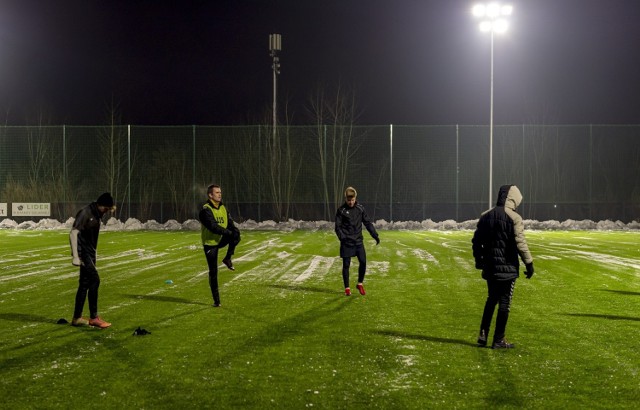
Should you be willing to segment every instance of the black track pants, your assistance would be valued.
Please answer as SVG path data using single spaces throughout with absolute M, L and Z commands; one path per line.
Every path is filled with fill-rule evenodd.
M 355 249 L 355 255 L 352 255 L 357 257 L 359 263 L 358 272 L 358 282 L 361 283 L 364 281 L 366 270 L 366 254 L 364 246 L 356 246 Z M 343 257 L 343 265 L 342 272 L 344 287 L 346 288 L 350 287 L 349 273 L 350 269 L 351 261 L 351 256 Z
M 90 317 L 95 318 L 98 314 L 98 290 L 100 283 L 100 279 L 97 271 L 95 267 L 95 259 L 91 258 L 83 258 L 83 263 L 80 269 L 79 284 L 75 299 L 74 318 L 81 318 L 84 307 L 85 301 L 88 298 Z
M 515 285 L 516 279 L 502 281 L 494 280 L 487 280 L 488 296 L 485 305 L 481 323 L 481 332 L 483 329 L 488 336 L 493 315 L 495 310 L 495 306 L 498 305 L 498 311 L 496 319 L 496 325 L 494 333 L 493 341 L 496 342 L 504 338 L 505 336 L 506 327 L 509 316 L 510 306 Z
M 215 304 L 220 304 L 220 299 L 218 281 L 218 250 L 228 245 L 227 252 L 225 258 L 229 258 L 234 254 L 236 246 L 239 242 L 239 239 L 230 241 L 227 238 L 223 237 L 220 243 L 215 246 L 204 245 L 204 251 L 209 270 L 209 284 L 212 294 L 213 299 Z

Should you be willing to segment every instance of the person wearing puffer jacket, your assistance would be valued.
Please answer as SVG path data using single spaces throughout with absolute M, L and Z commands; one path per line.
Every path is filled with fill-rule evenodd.
M 533 260 L 524 235 L 524 226 L 522 218 L 516 211 L 523 198 L 521 193 L 515 185 L 502 185 L 499 190 L 496 206 L 485 212 L 480 217 L 472 241 L 472 248 L 476 268 L 482 270 L 482 278 L 486 280 L 488 293 L 481 322 L 480 333 L 477 341 L 479 345 L 486 346 L 491 323 L 496 305 L 498 305 L 498 310 L 492 344 L 493 349 L 511 348 L 515 347 L 505 339 L 505 332 L 510 310 L 510 306 L 516 280 L 519 276 L 519 257 L 523 261 L 526 267 L 526 276 L 529 280 L 534 273 Z

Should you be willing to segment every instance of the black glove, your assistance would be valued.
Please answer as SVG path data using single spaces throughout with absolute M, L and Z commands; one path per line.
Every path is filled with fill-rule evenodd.
M 526 272 L 525 274 L 527 279 L 529 279 L 533 276 L 534 272 L 533 262 L 525 264 L 526 268 Z
M 376 245 L 379 245 L 380 243 L 380 241 L 379 236 L 377 236 L 374 238 L 376 242 Z
M 232 238 L 234 234 L 233 231 L 229 230 L 230 229 L 225 229 L 222 234 L 225 237 Z

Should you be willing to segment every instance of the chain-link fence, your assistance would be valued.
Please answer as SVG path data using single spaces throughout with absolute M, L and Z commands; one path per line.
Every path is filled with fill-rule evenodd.
M 0 203 L 41 202 L 51 203 L 51 218 L 64 221 L 105 190 L 111 192 L 119 205 L 116 216 L 122 221 L 132 218 L 162 222 L 195 218 L 206 197 L 206 186 L 213 182 L 222 185 L 224 200 L 237 220 L 332 220 L 345 186 L 353 185 L 373 218 L 391 221 L 414 220 L 472 220 L 489 207 L 489 128 L 485 126 L 279 126 L 275 131 L 269 126 L 84 126 L 0 127 Z M 619 220 L 626 222 L 638 219 L 640 208 L 640 126 L 590 125 L 522 125 L 493 127 L 493 199 L 500 185 L 517 184 L 525 197 L 519 212 L 527 219 Z

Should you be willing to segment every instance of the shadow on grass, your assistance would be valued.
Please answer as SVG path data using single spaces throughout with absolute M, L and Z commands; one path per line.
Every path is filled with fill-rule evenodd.
M 269 351 L 274 346 L 280 345 L 287 341 L 294 340 L 297 336 L 305 335 L 317 331 L 318 326 L 318 322 L 323 322 L 325 317 L 329 317 L 341 311 L 347 307 L 350 303 L 340 303 L 344 300 L 336 298 L 328 302 L 319 302 L 308 309 L 291 316 L 285 317 L 281 320 L 274 320 L 270 325 L 260 329 L 261 330 L 250 337 L 242 337 L 243 342 L 236 344 L 219 358 L 219 363 L 226 363 L 250 351 L 255 356 L 259 356 L 265 351 Z M 255 316 L 248 314 L 242 310 L 232 312 L 235 314 L 255 320 Z M 299 291 L 299 288 L 293 288 Z
M 150 295 L 142 295 L 126 294 L 121 295 L 132 299 L 141 300 L 149 300 L 162 302 L 179 303 L 183 304 L 200 305 L 208 306 L 209 304 L 202 302 L 197 302 L 182 298 L 168 296 Z
M 55 324 L 58 319 L 51 319 L 47 317 L 29 314 L 17 313 L 0 313 L 0 320 L 5 320 L 21 322 L 29 322 L 48 323 Z
M 456 344 L 460 345 L 477 347 L 477 344 L 466 340 L 452 339 L 423 335 L 420 335 L 397 331 L 391 330 L 378 330 L 374 332 L 376 333 L 385 336 L 399 337 L 430 342 L 449 344 Z
M 268 287 L 281 289 L 295 291 L 305 291 L 309 292 L 322 293 L 334 295 L 340 293 L 335 290 L 328 289 L 324 288 L 312 287 L 305 286 L 285 285 L 269 285 Z
M 602 291 L 608 291 L 606 292 L 616 293 L 624 295 L 636 296 L 640 296 L 640 292 L 627 291 L 617 290 L 606 289 L 602 289 Z
M 602 319 L 613 320 L 639 321 L 640 321 L 640 317 L 619 316 L 615 315 L 594 314 L 582 313 L 566 313 L 562 315 L 576 317 L 582 317 Z

